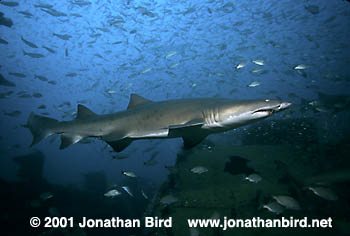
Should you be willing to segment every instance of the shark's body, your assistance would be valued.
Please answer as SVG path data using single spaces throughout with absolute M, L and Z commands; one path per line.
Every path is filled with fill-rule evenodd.
M 30 129 L 34 137 L 32 145 L 55 133 L 61 134 L 61 144 L 60 149 L 66 148 L 84 138 L 89 137 L 97 137 L 107 142 L 115 151 L 120 152 L 125 148 L 134 140 L 139 139 L 162 138 L 174 138 L 183 137 L 185 147 L 189 148 L 199 143 L 209 134 L 230 130 L 253 122 L 269 116 L 274 113 L 289 107 L 290 103 L 273 100 L 252 100 L 238 101 L 229 99 L 211 98 L 185 99 L 163 101 L 157 102 L 151 101 L 134 94 L 130 96 L 130 102 L 127 110 L 105 115 L 97 115 L 82 105 L 78 105 L 77 118 L 71 121 L 58 122 L 57 120 L 36 115 L 31 113 L 26 126 Z

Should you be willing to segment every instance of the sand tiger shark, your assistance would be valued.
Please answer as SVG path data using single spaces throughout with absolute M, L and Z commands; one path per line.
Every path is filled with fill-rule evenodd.
M 142 139 L 165 138 L 176 138 L 180 137 L 183 139 L 185 148 L 190 148 L 199 143 L 210 134 L 215 133 L 222 132 L 246 125 L 270 116 L 275 113 L 285 109 L 292 103 L 266 99 L 258 100 L 236 100 L 220 98 L 202 98 L 184 99 L 161 101 L 152 101 L 135 94 L 131 94 L 129 104 L 126 110 L 110 114 L 99 115 L 93 112 L 84 106 L 79 104 L 77 108 L 77 115 L 75 119 L 71 121 L 64 121 L 60 122 L 55 119 L 41 116 L 31 113 L 25 127 L 29 128 L 33 136 L 32 146 L 47 137 L 53 134 L 61 134 L 61 142 L 60 149 L 63 149 L 88 137 L 96 137 L 108 143 L 116 152 L 120 152 L 130 145 L 133 140 Z

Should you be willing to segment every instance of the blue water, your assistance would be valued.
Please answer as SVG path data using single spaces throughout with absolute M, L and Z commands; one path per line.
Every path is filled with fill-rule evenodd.
M 7 181 L 18 181 L 18 165 L 13 161 L 13 157 L 29 154 L 39 149 L 45 157 L 42 176 L 49 182 L 84 189 L 84 173 L 103 171 L 107 185 L 126 183 L 129 179 L 120 172 L 127 169 L 133 171 L 148 184 L 149 191 L 153 193 L 166 178 L 169 171 L 163 166 L 173 165 L 182 146 L 182 139 L 162 140 L 146 140 L 133 142 L 123 153 L 128 158 L 120 160 L 112 160 L 111 148 L 99 139 L 89 144 L 75 144 L 64 150 L 58 150 L 60 140 L 49 138 L 34 147 L 29 147 L 32 137 L 28 129 L 24 128 L 30 112 L 40 113 L 47 112 L 46 116 L 61 120 L 74 120 L 77 103 L 82 103 L 97 114 L 105 114 L 126 109 L 132 92 L 153 100 L 161 100 L 197 97 L 223 97 L 237 99 L 266 98 L 287 100 L 293 103 L 289 118 L 314 117 L 331 137 L 334 126 L 333 113 L 316 113 L 310 110 L 301 111 L 299 106 L 303 100 L 318 101 L 320 92 L 333 95 L 349 95 L 350 66 L 350 2 L 341 0 L 295 0 L 185 1 L 73 1 L 42 1 L 20 0 L 18 6 L 8 6 L 4 0 L 0 7 L 3 16 L 13 22 L 13 26 L 0 25 L 0 37 L 9 44 L 0 44 L 0 74 L 16 86 L 0 86 L 0 95 L 12 91 L 6 98 L 0 99 L 0 151 L 0 177 Z M 341 130 L 348 127 L 342 112 L 337 115 Z M 143 165 L 154 154 L 157 163 L 151 166 Z M 39 92 L 41 97 L 21 98 L 22 93 L 32 95 Z M 24 55 L 23 51 L 43 55 L 39 58 Z M 308 65 L 305 70 L 298 71 L 293 68 L 301 64 Z M 67 40 L 56 37 L 53 33 L 72 36 Z M 53 16 L 44 11 L 61 12 L 63 16 Z M 259 59 L 265 61 L 263 66 L 256 65 L 252 61 Z M 38 48 L 31 48 L 22 38 L 35 44 Z M 247 86 L 256 80 L 261 84 L 256 87 Z M 247 62 L 246 66 L 240 69 L 235 68 L 242 62 Z M 49 81 L 39 80 L 36 75 L 45 76 Z M 51 9 L 34 5 L 51 4 Z M 14 111 L 21 111 L 18 115 L 7 115 Z M 24 78 L 14 75 L 13 72 L 24 74 Z M 286 119 L 281 115 L 277 115 L 275 119 Z M 43 46 L 53 49 L 54 53 L 48 51 Z M 47 109 L 37 109 L 41 105 L 45 105 Z M 259 67 L 261 71 L 251 72 Z M 65 102 L 71 103 L 60 107 Z

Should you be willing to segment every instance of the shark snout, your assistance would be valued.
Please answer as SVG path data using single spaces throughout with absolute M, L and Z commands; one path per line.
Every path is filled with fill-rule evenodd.
M 283 110 L 287 108 L 293 104 L 289 102 L 283 102 L 279 105 L 278 110 Z

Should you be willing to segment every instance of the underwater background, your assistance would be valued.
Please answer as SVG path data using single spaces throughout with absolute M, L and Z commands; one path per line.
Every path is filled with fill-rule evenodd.
M 282 235 L 304 233 L 310 235 L 350 235 L 350 119 L 350 2 L 345 0 L 269 0 L 203 1 L 69 0 L 55 1 L 20 0 L 16 1 L 0 1 L 0 223 L 0 235 L 233 235 Z M 103 141 L 91 137 L 60 151 L 60 135 L 54 135 L 32 147 L 32 135 L 26 125 L 30 113 L 67 121 L 75 119 L 78 104 L 82 104 L 98 114 L 107 114 L 127 109 L 131 93 L 156 101 L 174 99 L 206 97 L 240 99 L 279 99 L 293 104 L 290 108 L 265 120 L 227 132 L 211 135 L 191 150 L 183 150 L 182 139 L 143 140 L 135 141 L 121 153 L 117 153 Z M 183 224 L 187 218 L 219 218 L 224 217 L 245 219 L 259 216 L 265 218 L 295 217 L 324 218 L 332 217 L 334 227 L 330 229 L 230 229 L 226 231 L 211 228 L 191 230 Z M 43 227 L 31 228 L 29 224 L 30 217 L 58 216 L 100 218 L 116 217 L 141 219 L 148 215 L 174 218 L 175 224 L 172 228 L 146 229 L 142 228 L 92 229 L 68 228 L 48 229 Z M 267 205 L 277 195 L 290 196 L 300 204 L 300 210 L 291 210 L 286 205 L 280 213 L 268 211 Z M 121 195 L 114 197 L 105 196 L 111 189 L 117 189 Z M 257 174 L 261 179 L 246 179 L 252 174 Z M 203 173 L 194 172 L 193 167 L 202 167 Z M 137 177 L 130 177 L 129 171 Z

